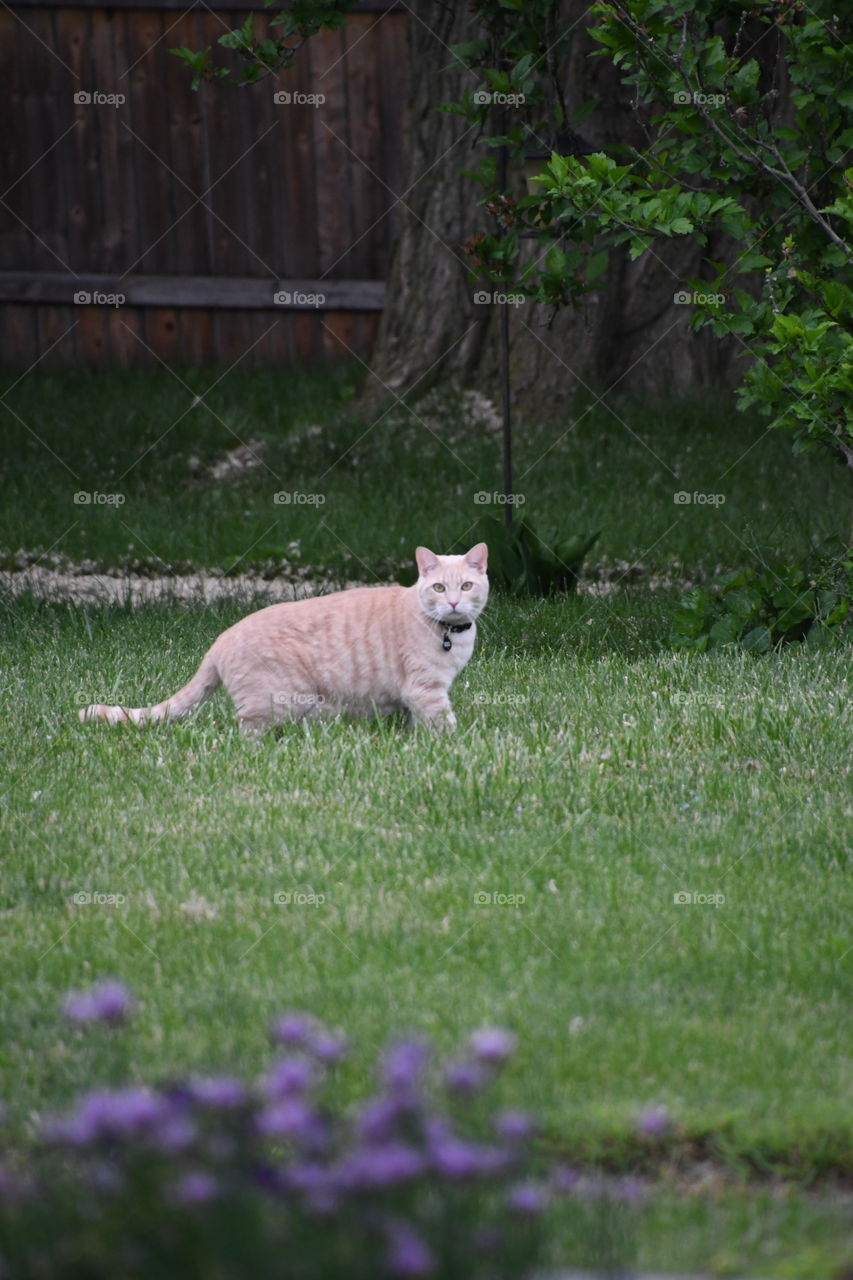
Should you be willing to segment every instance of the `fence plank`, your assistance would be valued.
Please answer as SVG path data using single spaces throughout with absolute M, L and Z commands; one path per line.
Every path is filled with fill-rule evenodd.
M 124 302 L 112 304 L 102 300 L 100 306 L 127 305 L 150 307 L 209 307 L 215 310 L 232 308 L 245 309 L 280 310 L 274 299 L 276 292 L 290 293 L 290 302 L 282 305 L 281 310 L 319 311 L 326 310 L 380 311 L 384 302 L 385 282 L 374 280 L 286 280 L 273 282 L 249 277 L 179 276 L 80 274 L 73 276 L 59 272 L 0 271 L 0 301 L 40 303 L 71 303 L 78 292 L 106 295 L 123 295 Z M 325 300 L 319 306 L 309 300 L 319 296 Z

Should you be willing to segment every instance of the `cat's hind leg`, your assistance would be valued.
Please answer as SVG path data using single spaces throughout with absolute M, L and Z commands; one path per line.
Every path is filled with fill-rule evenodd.
M 325 698 L 306 688 L 302 689 L 292 688 L 269 695 L 248 697 L 235 703 L 241 732 L 249 736 L 258 736 L 272 727 L 276 728 L 321 714 L 324 708 Z

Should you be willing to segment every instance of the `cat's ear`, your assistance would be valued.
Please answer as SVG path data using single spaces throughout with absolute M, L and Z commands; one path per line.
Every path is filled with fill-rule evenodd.
M 488 550 L 486 543 L 482 542 L 474 546 L 465 556 L 465 562 L 473 569 L 477 572 L 486 573 Z
M 420 575 L 425 576 L 438 567 L 438 558 L 432 551 L 422 546 L 416 548 L 415 556 L 418 569 Z

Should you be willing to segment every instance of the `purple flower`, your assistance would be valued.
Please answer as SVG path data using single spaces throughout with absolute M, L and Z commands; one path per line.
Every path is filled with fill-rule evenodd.
M 496 1148 L 466 1141 L 454 1135 L 441 1120 L 427 1125 L 430 1157 L 437 1172 L 450 1180 L 461 1180 L 492 1175 L 502 1170 L 506 1164 L 506 1155 Z
M 501 1137 L 510 1141 L 520 1141 L 529 1137 L 535 1129 L 535 1122 L 528 1112 L 520 1110 L 503 1110 L 496 1115 L 494 1121 L 494 1127 L 497 1134 Z
M 266 1137 L 292 1139 L 301 1143 L 314 1144 L 322 1135 L 322 1125 L 319 1117 L 312 1107 L 299 1098 L 286 1098 L 273 1103 L 260 1113 L 257 1118 L 257 1126 L 260 1133 Z
M 407 1108 L 399 1099 L 375 1098 L 365 1104 L 356 1120 L 356 1129 L 363 1141 L 369 1144 L 380 1144 L 388 1142 L 397 1135 L 399 1123 Z
M 647 1197 L 647 1186 L 639 1179 L 628 1176 L 621 1179 L 616 1185 L 614 1189 L 615 1198 L 624 1203 L 630 1205 L 643 1203 Z
M 189 1206 L 198 1205 L 207 1203 L 218 1196 L 220 1188 L 216 1180 L 208 1174 L 202 1171 L 188 1171 L 182 1175 L 174 1185 L 172 1191 L 175 1202 L 180 1205 Z
M 265 1077 L 263 1084 L 265 1094 L 274 1099 L 299 1096 L 309 1089 L 317 1080 L 317 1069 L 315 1064 L 305 1057 L 291 1056 L 280 1060 Z
M 346 1191 L 365 1191 L 395 1186 L 414 1180 L 422 1174 L 425 1168 L 425 1161 L 420 1152 L 406 1144 L 398 1142 L 382 1146 L 376 1146 L 358 1149 L 343 1160 L 336 1172 L 336 1181 Z
M 293 1046 L 302 1046 L 307 1043 L 312 1031 L 312 1023 L 310 1019 L 301 1013 L 292 1011 L 276 1019 L 271 1026 L 271 1036 L 277 1042 Z
M 387 1260 L 388 1271 L 395 1277 L 421 1277 L 430 1275 L 434 1270 L 435 1263 L 431 1252 L 424 1240 L 408 1224 L 400 1222 L 392 1225 L 389 1229 L 389 1239 L 390 1245 Z
M 152 1131 L 151 1136 L 152 1140 L 158 1149 L 165 1153 L 172 1154 L 184 1151 L 193 1144 L 197 1136 L 195 1127 L 185 1115 L 175 1113 L 164 1116 Z
M 121 983 L 112 979 L 106 979 L 85 990 L 68 993 L 63 1003 L 63 1012 L 70 1020 L 79 1024 L 98 1022 L 116 1025 L 125 1021 L 133 1006 L 133 999 L 127 988 Z
M 672 1128 L 672 1118 L 669 1110 L 665 1105 L 647 1107 L 639 1111 L 635 1118 L 635 1128 L 638 1133 L 648 1136 L 659 1136 L 668 1133 Z
M 392 1094 L 409 1096 L 416 1089 L 429 1057 L 429 1048 L 424 1042 L 417 1040 L 407 1040 L 387 1048 L 382 1061 L 382 1077 Z
M 227 1110 L 240 1107 L 245 1104 L 247 1097 L 246 1089 L 240 1080 L 232 1077 L 223 1076 L 219 1077 L 207 1077 L 192 1082 L 189 1086 L 189 1096 L 199 1105 L 216 1110 Z
M 538 1183 L 527 1182 L 518 1184 L 509 1190 L 506 1201 L 508 1206 L 513 1212 L 525 1216 L 536 1216 L 542 1213 L 547 1208 L 548 1197 L 546 1188 Z
M 480 1064 L 473 1062 L 459 1062 L 449 1066 L 445 1075 L 445 1085 L 451 1092 L 463 1095 L 472 1094 L 480 1090 L 488 1082 L 485 1074 Z
M 561 1193 L 574 1193 L 583 1179 L 580 1172 L 568 1166 L 559 1166 L 552 1172 L 551 1183 L 554 1190 Z
M 496 1027 L 486 1027 L 473 1032 L 470 1038 L 470 1044 L 476 1056 L 484 1062 L 500 1064 L 505 1061 L 514 1052 L 517 1042 L 517 1037 L 511 1031 Z
M 103 1139 L 118 1139 L 153 1133 L 165 1117 L 166 1111 L 163 1099 L 145 1087 L 132 1086 L 117 1091 L 97 1090 L 83 1096 L 68 1119 L 50 1127 L 53 1136 L 77 1146 L 85 1146 Z
M 311 1051 L 320 1062 L 329 1065 L 334 1065 L 347 1055 L 348 1048 L 348 1042 L 345 1036 L 330 1032 L 322 1031 L 311 1038 L 309 1046 Z

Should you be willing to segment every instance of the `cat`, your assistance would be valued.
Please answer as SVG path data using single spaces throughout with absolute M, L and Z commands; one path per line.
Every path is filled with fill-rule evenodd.
M 241 731 L 254 736 L 279 724 L 321 714 L 382 715 L 405 709 L 414 723 L 452 731 L 457 722 L 448 697 L 450 685 L 472 656 L 476 634 L 476 621 L 488 601 L 487 544 L 479 543 L 463 555 L 437 555 L 422 546 L 415 553 L 419 577 L 415 585 L 357 588 L 303 600 L 271 605 L 249 615 L 218 636 L 189 683 L 165 701 L 144 709 L 94 704 L 78 712 L 81 721 L 104 720 L 113 725 L 128 721 L 140 725 L 187 716 L 223 684 L 234 702 Z

